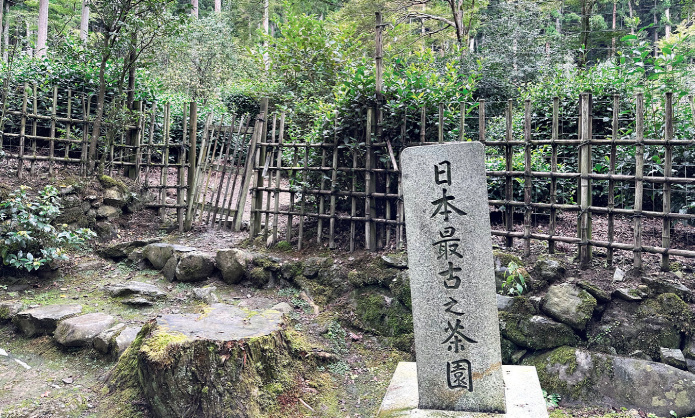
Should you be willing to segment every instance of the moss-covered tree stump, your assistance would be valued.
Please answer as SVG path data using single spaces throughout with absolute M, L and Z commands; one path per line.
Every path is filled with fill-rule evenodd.
M 273 407 L 277 396 L 292 385 L 295 374 L 303 365 L 291 354 L 297 351 L 285 331 L 281 313 L 271 310 L 262 312 L 246 311 L 229 305 L 215 304 L 204 314 L 162 315 L 145 326 L 129 350 L 122 356 L 116 369 L 121 380 L 128 367 L 136 374 L 142 396 L 149 404 L 154 414 L 160 417 L 255 417 L 264 415 Z

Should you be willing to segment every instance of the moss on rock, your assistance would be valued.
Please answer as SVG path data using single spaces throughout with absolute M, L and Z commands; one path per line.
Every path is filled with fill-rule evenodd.
M 114 187 L 118 188 L 121 192 L 125 193 L 128 192 L 128 187 L 122 181 L 118 180 L 106 175 L 102 175 L 97 178 L 101 184 L 105 189 Z

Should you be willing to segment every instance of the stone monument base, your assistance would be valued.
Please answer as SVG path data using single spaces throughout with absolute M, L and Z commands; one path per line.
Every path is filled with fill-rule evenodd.
M 417 371 L 415 362 L 400 362 L 397 367 L 383 400 L 377 416 L 381 418 L 403 417 L 442 418 L 548 418 L 548 413 L 535 367 L 531 366 L 502 366 L 504 382 L 507 414 L 502 414 L 456 411 L 426 410 L 417 408 L 419 399 L 417 381 Z

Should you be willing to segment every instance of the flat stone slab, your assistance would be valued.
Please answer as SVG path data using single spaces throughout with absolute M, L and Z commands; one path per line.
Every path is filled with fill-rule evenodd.
M 119 357 L 133 342 L 142 328 L 143 327 L 137 326 L 131 326 L 126 328 L 117 335 L 113 341 L 113 346 L 112 348 L 114 356 Z
M 502 414 L 456 411 L 427 410 L 418 408 L 419 397 L 417 382 L 417 370 L 415 362 L 399 362 L 377 415 L 378 418 L 412 417 L 427 418 L 548 418 L 545 401 L 535 368 L 531 366 L 502 366 L 503 377 L 505 386 L 506 414 Z
M 283 321 L 281 312 L 273 310 L 268 310 L 260 312 L 248 311 L 226 304 L 212 304 L 210 310 L 203 314 L 169 314 L 156 318 L 157 325 L 164 327 L 168 333 L 177 332 L 193 339 L 200 339 L 226 341 L 231 341 L 267 335 L 281 328 Z
M 25 336 L 32 337 L 37 335 L 50 334 L 54 332 L 59 321 L 78 315 L 82 312 L 82 305 L 48 305 L 26 310 L 20 312 L 13 318 L 13 322 Z
M 164 297 L 166 293 L 154 285 L 136 281 L 129 282 L 115 285 L 106 286 L 106 291 L 113 297 L 121 297 L 131 295 L 139 295 L 154 298 L 159 298 Z
M 67 319 L 59 322 L 54 334 L 55 339 L 59 344 L 69 347 L 82 347 L 91 344 L 93 339 L 102 332 L 108 329 L 114 324 L 115 320 L 113 316 L 102 313 L 91 313 Z

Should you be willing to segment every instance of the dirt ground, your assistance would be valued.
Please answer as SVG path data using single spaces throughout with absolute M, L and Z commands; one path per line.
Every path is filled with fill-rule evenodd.
M 96 243 L 90 248 L 74 253 L 57 276 L 49 279 L 29 276 L 0 278 L 0 300 L 18 299 L 28 306 L 61 303 L 81 303 L 85 313 L 103 311 L 114 315 L 118 321 L 129 325 L 142 324 L 158 314 L 200 312 L 204 305 L 193 297 L 191 284 L 167 282 L 157 271 L 135 269 L 128 263 L 103 260 L 93 253 L 94 247 L 121 241 L 155 237 L 205 250 L 232 247 L 247 238 L 247 233 L 196 226 L 191 232 L 166 232 L 162 227 L 163 222 L 155 211 L 145 210 L 121 218 L 120 235 L 110 243 Z M 48 337 L 29 339 L 22 337 L 10 323 L 0 323 L 0 348 L 9 355 L 0 357 L 0 417 L 109 417 L 112 404 L 102 391 L 104 380 L 115 363 L 92 349 L 64 349 Z M 347 350 L 341 357 L 340 366 L 327 371 L 336 394 L 338 417 L 374 417 L 398 361 L 412 361 L 412 355 L 389 347 L 380 339 L 356 329 L 346 329 L 345 346 Z M 322 329 L 335 315 L 330 305 L 317 315 L 303 304 L 297 293 L 287 289 L 258 289 L 227 285 L 215 278 L 202 283 L 216 286 L 221 301 L 253 309 L 269 307 L 282 300 L 296 307 L 291 317 L 293 327 L 327 347 L 337 342 L 323 338 Z M 584 278 L 607 291 L 617 286 L 611 281 L 616 266 L 628 272 L 627 281 L 639 281 L 638 275 L 630 273 L 633 254 L 616 250 L 613 267 L 606 267 L 605 250 L 597 249 L 590 269 L 580 270 L 574 263 L 575 247 L 558 243 L 558 254 L 569 266 L 568 275 Z M 150 307 L 130 307 L 113 302 L 102 289 L 106 285 L 126 280 L 146 281 L 167 289 L 170 293 L 167 300 Z M 70 170 L 61 170 L 61 178 L 51 179 L 41 174 L 18 180 L 11 171 L 11 166 L 0 162 L 0 185 L 11 190 L 23 184 L 38 188 L 50 181 L 55 184 L 80 174 Z M 551 417 L 595 417 L 614 418 L 647 417 L 642 411 L 556 408 Z M 300 395 L 286 401 L 287 416 L 323 417 L 317 405 L 306 406 Z M 695 259 L 673 257 L 673 261 L 684 274 L 683 284 L 695 288 Z M 695 249 L 692 227 L 677 229 L 673 247 Z M 300 252 L 289 252 L 282 255 L 299 259 L 317 254 L 326 255 L 324 246 L 314 245 Z M 547 243 L 533 241 L 528 264 L 533 263 L 539 255 L 547 253 Z M 573 233 L 572 214 L 562 214 L 558 231 L 566 235 Z M 659 257 L 645 255 L 645 274 L 658 274 Z M 332 257 L 348 259 L 374 256 L 370 254 L 336 251 L 330 253 Z M 616 224 L 616 233 L 631 236 L 631 220 L 625 219 Z M 517 239 L 512 252 L 521 254 L 523 242 Z M 605 221 L 598 217 L 593 223 L 600 231 Z M 494 243 L 502 248 L 503 240 L 494 238 Z M 149 416 L 143 405 L 141 417 Z

